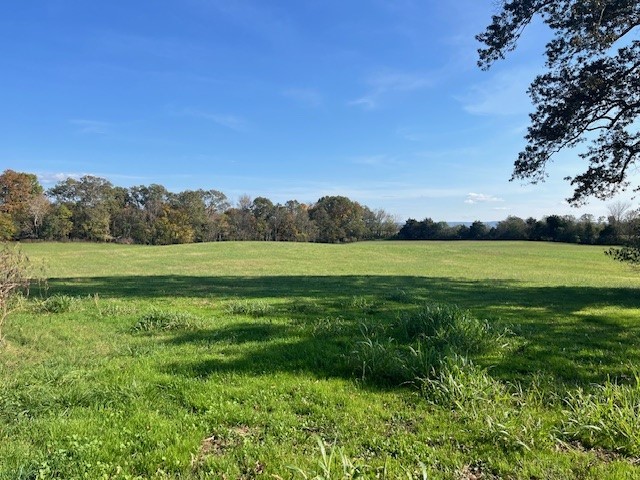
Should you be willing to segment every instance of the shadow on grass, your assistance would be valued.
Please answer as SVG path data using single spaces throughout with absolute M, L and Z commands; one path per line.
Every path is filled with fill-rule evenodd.
M 182 362 L 171 367 L 173 371 L 186 375 L 203 376 L 215 372 L 245 372 L 255 374 L 277 371 L 309 371 L 321 376 L 346 375 L 343 357 L 348 353 L 349 343 L 359 334 L 358 325 L 364 318 L 382 321 L 411 310 L 425 302 L 443 302 L 470 309 L 478 316 L 512 328 L 525 342 L 519 349 L 492 362 L 492 374 L 510 380 L 518 380 L 536 372 L 546 373 L 562 383 L 586 384 L 625 375 L 631 363 L 640 363 L 640 314 L 629 309 L 640 309 L 640 292 L 635 288 L 556 287 L 527 286 L 514 281 L 491 280 L 475 281 L 446 278 L 387 276 L 300 276 L 222 277 L 168 276 L 50 279 L 51 292 L 78 296 L 98 294 L 102 297 L 149 299 L 168 297 L 257 300 L 271 299 L 278 300 L 267 316 L 252 323 L 241 323 L 223 328 L 176 334 L 169 342 L 175 344 L 211 342 L 241 343 L 254 342 L 251 348 L 242 349 L 225 359 Z M 314 332 L 313 324 L 323 318 L 342 318 L 342 329 Z M 269 316 L 295 319 L 306 328 L 265 324 Z M 605 306 L 610 311 L 603 315 Z
M 340 335 L 311 335 L 299 329 L 278 325 L 253 324 L 244 322 L 220 328 L 178 334 L 167 342 L 173 345 L 179 345 L 196 343 L 205 344 L 217 343 L 228 347 L 225 354 L 204 360 L 188 360 L 168 365 L 167 370 L 171 373 L 200 378 L 215 374 L 231 373 L 238 372 L 259 375 L 275 372 L 300 372 L 311 373 L 319 378 L 342 377 L 351 377 L 351 372 L 345 361 L 345 354 L 348 350 L 349 342 L 344 334 L 353 330 L 353 323 L 346 324 Z

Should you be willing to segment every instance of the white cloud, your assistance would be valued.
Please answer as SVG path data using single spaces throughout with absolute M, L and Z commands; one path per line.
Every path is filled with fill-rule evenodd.
M 467 193 L 467 197 L 464 203 L 469 204 L 486 203 L 501 202 L 505 201 L 503 199 L 493 195 L 489 195 L 480 193 L 472 193 Z
M 384 154 L 378 155 L 359 156 L 352 158 L 351 162 L 355 164 L 368 166 L 370 167 L 377 166 L 375 167 L 396 166 L 401 163 L 394 157 Z
M 83 173 L 73 172 L 68 173 L 60 172 L 37 172 L 36 174 L 39 182 L 46 187 L 52 186 L 69 178 L 79 180 L 85 176 L 92 176 L 106 179 L 119 185 L 120 185 L 122 180 L 126 182 L 124 186 L 129 186 L 128 182 L 143 182 L 147 181 L 152 182 L 157 178 L 136 175 L 116 174 L 93 172 L 81 172 Z M 173 178 L 177 175 L 172 175 L 171 178 Z
M 377 102 L 374 98 L 370 97 L 362 97 L 348 102 L 348 106 L 357 106 L 361 107 L 366 110 L 373 110 L 378 106 Z
M 64 173 L 60 172 L 56 173 L 52 172 L 42 172 L 37 174 L 38 180 L 43 186 L 53 185 L 60 182 L 65 180 L 68 178 L 72 178 L 78 180 L 83 176 L 88 174 L 82 173 Z
M 432 87 L 435 83 L 435 75 L 431 73 L 413 73 L 393 72 L 377 73 L 368 78 L 366 82 L 370 88 L 368 92 L 361 97 L 348 102 L 348 105 L 361 107 L 367 110 L 372 110 L 379 106 L 381 98 L 389 94 L 401 92 L 410 92 Z
M 181 115 L 204 119 L 211 121 L 223 127 L 240 132 L 246 130 L 247 124 L 244 119 L 235 115 L 205 112 L 200 110 L 187 108 L 182 110 L 180 113 Z

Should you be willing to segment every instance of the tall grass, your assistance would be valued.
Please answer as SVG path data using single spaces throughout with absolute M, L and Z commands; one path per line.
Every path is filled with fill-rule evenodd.
M 587 447 L 596 447 L 635 457 L 640 457 L 640 370 L 633 366 L 633 381 L 629 384 L 623 384 L 613 381 L 608 381 L 602 385 L 594 385 L 588 390 L 580 388 L 568 393 L 565 402 L 566 407 L 564 413 L 566 418 L 561 426 L 561 434 L 564 439 L 578 441 Z
M 139 320 L 133 325 L 132 330 L 138 332 L 167 331 L 196 328 L 200 324 L 198 317 L 188 313 L 162 310 L 162 309 L 155 308 L 139 316 Z
M 415 381 L 423 382 L 427 379 L 438 376 L 443 367 L 462 358 L 464 364 L 471 364 L 467 357 L 471 354 L 488 353 L 507 346 L 508 330 L 495 328 L 486 320 L 480 320 L 467 311 L 454 306 L 438 304 L 426 304 L 414 311 L 398 315 L 396 319 L 388 324 L 382 323 L 361 325 L 361 338 L 355 343 L 349 359 L 363 380 L 400 384 Z

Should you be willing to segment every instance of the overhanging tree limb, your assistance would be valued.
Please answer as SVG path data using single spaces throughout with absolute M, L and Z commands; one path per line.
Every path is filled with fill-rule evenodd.
M 490 26 L 476 38 L 486 47 L 479 49 L 479 67 L 486 69 L 517 47 L 517 42 L 526 26 L 538 15 L 553 31 L 554 37 L 546 46 L 547 72 L 535 78 L 529 90 L 535 108 L 526 137 L 527 145 L 515 161 L 512 179 L 536 182 L 546 179 L 546 165 L 557 152 L 587 142 L 591 145 L 579 155 L 587 164 L 585 171 L 566 178 L 574 188 L 574 195 L 567 200 L 574 205 L 582 204 L 590 197 L 607 198 L 634 183 L 631 177 L 640 158 L 638 122 L 640 118 L 640 41 L 632 36 L 640 24 L 640 2 L 636 0 L 506 0 L 501 3 L 501 12 L 493 17 Z M 640 190 L 636 183 L 632 189 Z

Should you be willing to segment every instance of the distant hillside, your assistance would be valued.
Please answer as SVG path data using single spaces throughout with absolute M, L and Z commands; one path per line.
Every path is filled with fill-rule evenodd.
M 453 221 L 455 222 L 446 222 L 450 227 L 454 227 L 463 225 L 469 227 L 474 223 L 472 222 L 457 222 Z M 495 227 L 498 225 L 499 221 L 490 221 L 484 222 L 485 221 L 481 222 L 483 223 L 489 228 Z

